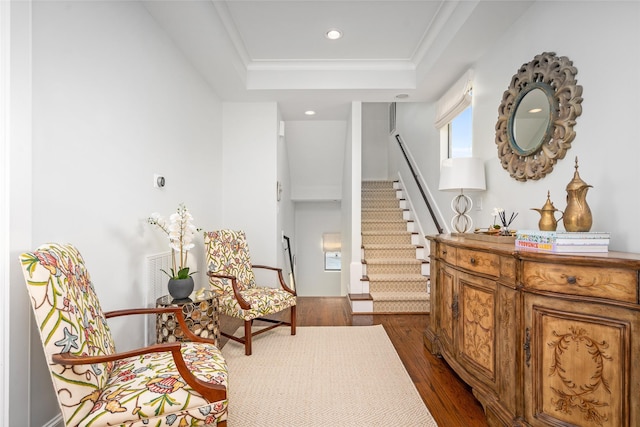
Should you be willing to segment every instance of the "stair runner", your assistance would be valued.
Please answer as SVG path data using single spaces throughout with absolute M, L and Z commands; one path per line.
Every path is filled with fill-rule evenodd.
M 426 263 L 423 247 L 413 243 L 412 221 L 405 219 L 405 211 L 402 207 L 393 181 L 365 181 L 362 185 L 362 209 L 361 222 L 363 263 L 365 275 L 363 279 L 369 281 L 369 293 L 373 302 L 373 313 L 428 313 L 430 309 L 430 302 L 428 290 L 428 277 L 424 274 Z

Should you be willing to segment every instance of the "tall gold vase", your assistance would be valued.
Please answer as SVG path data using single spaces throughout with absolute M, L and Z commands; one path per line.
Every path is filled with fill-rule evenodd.
M 587 190 L 593 186 L 586 184 L 580 177 L 578 170 L 578 160 L 576 156 L 575 165 L 575 170 L 573 178 L 566 187 L 567 195 L 567 205 L 562 218 L 565 230 L 569 232 L 586 232 L 590 231 L 593 221 L 591 211 L 586 200 Z

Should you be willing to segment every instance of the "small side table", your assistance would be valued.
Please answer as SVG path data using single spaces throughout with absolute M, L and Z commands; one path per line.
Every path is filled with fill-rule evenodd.
M 191 301 L 175 303 L 170 295 L 166 295 L 157 299 L 156 303 L 156 307 L 180 306 L 189 329 L 194 334 L 203 338 L 213 339 L 216 346 L 219 346 L 220 329 L 219 320 L 218 298 L 214 292 L 206 290 L 204 292 L 192 293 L 191 297 Z M 157 343 L 184 341 L 186 340 L 174 313 L 162 313 L 156 315 L 156 329 Z

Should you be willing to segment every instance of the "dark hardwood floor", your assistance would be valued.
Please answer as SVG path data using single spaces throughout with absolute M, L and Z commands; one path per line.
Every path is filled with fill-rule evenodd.
M 423 333 L 429 319 L 429 315 L 352 315 L 347 299 L 343 297 L 298 297 L 297 308 L 298 312 L 297 321 L 298 326 L 348 326 L 383 325 L 406 369 L 429 410 L 440 427 L 484 427 L 488 425 L 481 406 L 474 397 L 469 387 L 461 381 L 443 360 L 434 356 L 423 347 Z M 224 331 L 231 333 L 241 325 L 241 321 L 222 316 L 220 325 Z M 259 346 L 254 345 L 253 352 L 259 352 Z M 223 337 L 221 347 L 227 342 Z

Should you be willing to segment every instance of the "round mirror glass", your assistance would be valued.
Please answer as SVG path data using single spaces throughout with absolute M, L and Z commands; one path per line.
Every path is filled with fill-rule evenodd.
M 524 156 L 534 153 L 539 149 L 541 145 L 550 139 L 552 130 L 553 104 L 553 91 L 551 87 L 543 83 L 537 83 L 530 86 L 527 90 L 523 90 L 516 99 L 513 111 L 509 118 L 508 129 L 508 136 L 510 144 L 517 153 Z

